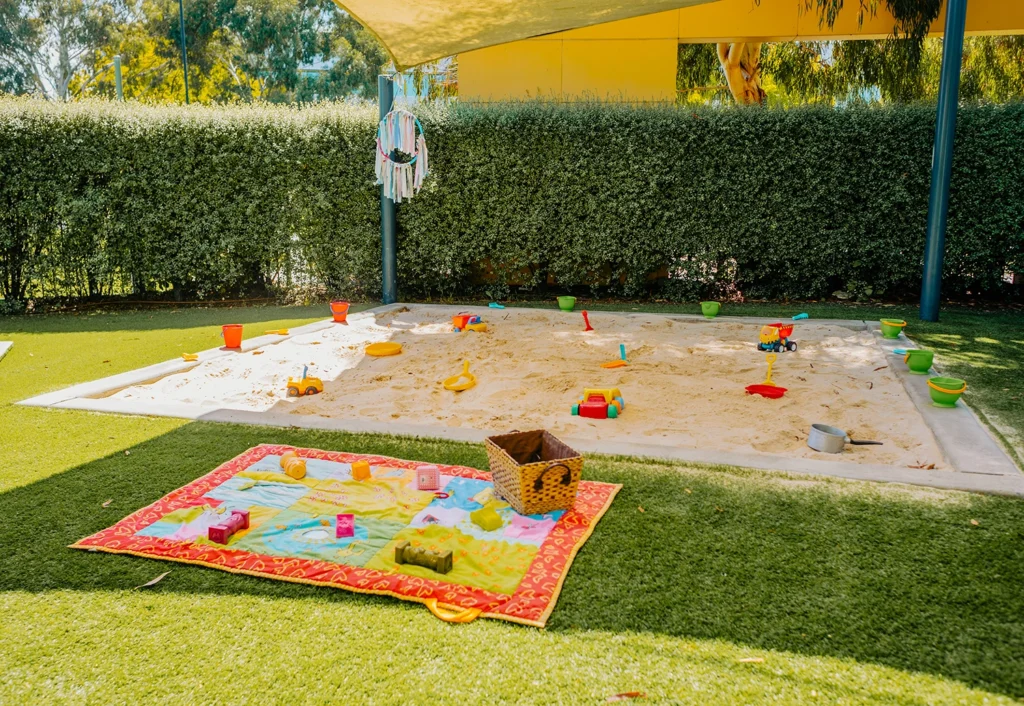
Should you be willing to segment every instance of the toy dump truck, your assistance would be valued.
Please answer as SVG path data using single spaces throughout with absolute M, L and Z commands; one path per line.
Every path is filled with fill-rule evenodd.
M 797 343 L 789 338 L 793 334 L 794 324 L 773 323 L 762 327 L 759 337 L 758 350 L 768 352 L 797 351 Z

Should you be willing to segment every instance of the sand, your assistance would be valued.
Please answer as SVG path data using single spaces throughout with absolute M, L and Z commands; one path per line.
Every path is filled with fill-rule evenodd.
M 591 313 L 594 332 L 584 332 L 581 314 L 529 309 L 469 309 L 489 323 L 488 332 L 451 332 L 450 315 L 461 311 L 413 306 L 401 312 L 362 319 L 230 357 L 208 362 L 150 384 L 130 387 L 113 395 L 122 399 L 188 403 L 212 409 L 233 409 L 473 428 L 496 432 L 545 428 L 560 436 L 895 465 L 945 467 L 940 449 L 870 332 L 810 322 L 798 322 L 793 338 L 799 342 L 799 351 L 778 354 L 773 380 L 789 390 L 783 399 L 771 400 L 745 394 L 744 386 L 762 382 L 766 374 L 765 354 L 754 349 L 760 326 L 723 320 L 708 321 L 639 314 Z M 571 416 L 570 408 L 585 387 L 619 387 L 627 405 L 619 419 L 595 420 Z M 817 453 L 806 446 L 807 429 L 816 421 L 843 428 L 854 438 L 883 441 L 883 446 L 850 447 L 840 457 Z M 301 374 L 304 363 L 325 382 L 324 394 L 296 399 L 286 398 L 286 377 Z M 479 384 L 458 394 L 442 389 L 441 380 L 458 373 L 467 358 Z M 388 340 L 404 343 L 402 355 L 373 359 L 362 352 L 367 343 Z M 619 369 L 602 369 L 599 364 L 618 358 L 618 344 L 626 343 L 630 365 Z

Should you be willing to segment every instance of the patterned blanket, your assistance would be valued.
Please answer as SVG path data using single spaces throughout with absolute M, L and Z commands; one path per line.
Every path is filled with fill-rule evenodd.
M 588 481 L 580 482 L 576 503 L 570 510 L 523 517 L 495 496 L 489 473 L 466 467 L 440 466 L 440 489 L 436 492 L 417 490 L 414 475 L 423 462 L 261 444 L 108 528 L 73 544 L 73 548 L 120 553 L 202 565 L 233 572 L 394 597 L 424 603 L 440 618 L 462 622 L 483 616 L 543 627 L 552 610 L 572 560 L 622 486 Z M 406 546 L 452 553 L 452 570 L 443 574 L 411 563 L 396 563 L 395 547 L 404 541 Z M 297 480 L 283 473 L 279 460 L 286 451 L 296 451 L 306 462 L 307 475 Z M 487 506 L 501 517 L 501 526 L 488 532 L 472 521 L 469 513 Z M 209 540 L 209 528 L 228 525 L 234 530 L 225 545 Z M 368 460 L 372 478 L 360 481 L 352 478 L 352 462 Z M 247 511 L 247 529 L 231 525 L 233 511 Z M 338 515 L 353 515 L 354 528 L 343 518 L 340 532 Z

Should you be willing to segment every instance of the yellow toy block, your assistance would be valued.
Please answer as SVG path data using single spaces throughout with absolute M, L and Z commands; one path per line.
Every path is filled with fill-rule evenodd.
M 472 522 L 486 531 L 493 531 L 502 527 L 503 522 L 500 516 L 490 504 L 480 509 L 470 513 L 470 518 Z
M 362 460 L 353 463 L 352 466 L 351 473 L 354 480 L 360 481 L 364 481 L 371 478 L 370 466 L 368 461 Z

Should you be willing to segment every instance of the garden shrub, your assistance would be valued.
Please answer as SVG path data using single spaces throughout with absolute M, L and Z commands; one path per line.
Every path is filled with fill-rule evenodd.
M 399 288 L 404 298 L 470 295 L 498 297 L 553 288 L 611 296 L 691 299 L 737 292 L 757 298 L 817 298 L 843 288 L 855 296 L 910 296 L 920 287 L 935 109 L 927 106 L 761 110 L 518 103 L 503 105 L 418 108 L 430 145 L 432 174 L 420 195 L 399 207 Z M 105 103 L 51 104 L 23 99 L 0 100 L 0 296 L 8 300 L 117 294 L 203 299 L 316 286 L 338 295 L 375 297 L 380 288 L 379 191 L 373 184 L 374 105 L 340 104 L 302 108 L 167 106 Z M 1006 269 L 1024 269 L 1024 105 L 963 107 L 958 122 L 943 294 L 1000 296 Z

